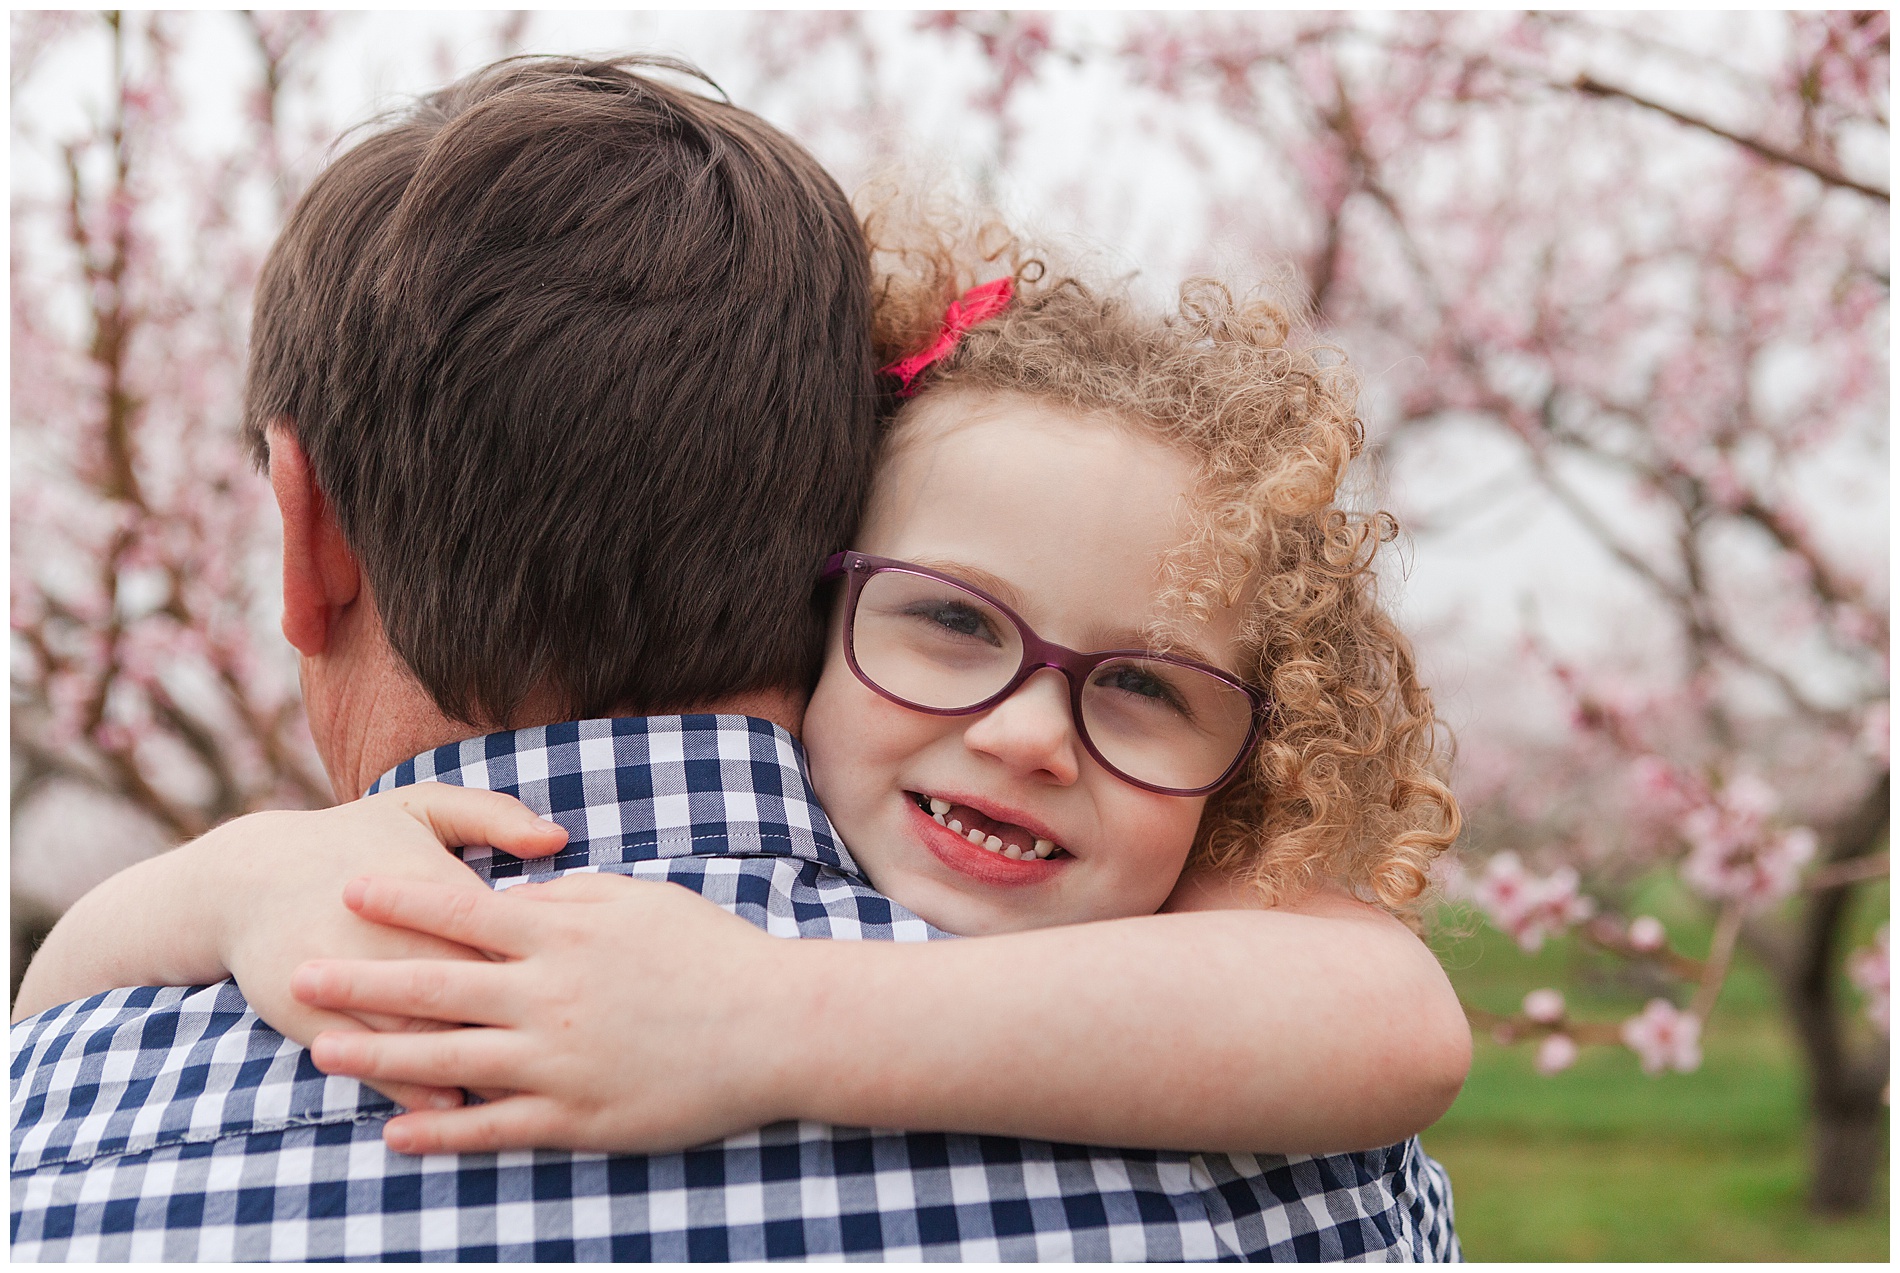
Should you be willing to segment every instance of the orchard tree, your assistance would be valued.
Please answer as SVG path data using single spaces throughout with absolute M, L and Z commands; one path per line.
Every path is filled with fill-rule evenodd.
M 83 121 L 15 118 L 16 137 L 52 161 L 40 189 L 16 190 L 12 207 L 12 807 L 15 815 L 62 785 L 135 811 L 173 843 L 252 808 L 328 804 L 330 790 L 309 744 L 292 664 L 275 635 L 275 518 L 237 437 L 250 293 L 263 253 L 296 187 L 280 116 L 281 98 L 325 23 L 289 13 L 229 18 L 252 80 L 227 143 L 207 152 L 181 120 L 180 17 L 112 14 L 17 14 L 14 27 L 14 90 L 60 58 L 98 64 Z M 51 915 L 15 894 L 13 984 Z

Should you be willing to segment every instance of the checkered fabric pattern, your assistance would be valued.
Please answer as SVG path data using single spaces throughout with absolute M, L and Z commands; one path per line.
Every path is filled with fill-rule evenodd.
M 211 987 L 120 989 L 32 1017 L 12 1028 L 12 1258 L 19 1260 L 265 1259 L 626 1260 L 855 1258 L 1146 1260 L 1276 1259 L 1417 1261 L 1458 1259 L 1447 1177 L 1414 1141 L 1366 1154 L 1293 1158 L 1124 1151 L 987 1137 L 782 1124 L 679 1154 L 612 1156 L 545 1151 L 410 1159 L 384 1150 L 380 1127 L 395 1107 L 358 1083 L 318 1073 L 305 1052 L 261 1023 L 229 981 Z M 687 885 L 770 932 L 791 936 L 919 941 L 945 936 L 870 889 L 814 801 L 796 741 L 772 724 L 744 717 L 689 716 L 588 721 L 499 734 L 440 749 L 397 767 L 375 789 L 431 779 L 507 791 L 565 824 L 573 838 L 559 858 L 530 865 L 488 851 L 469 851 L 470 865 L 493 882 L 594 868 Z

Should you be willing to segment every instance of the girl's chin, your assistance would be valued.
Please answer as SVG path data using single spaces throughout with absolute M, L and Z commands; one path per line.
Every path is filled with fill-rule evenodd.
M 961 937 L 991 936 L 1050 927 L 1061 920 L 1025 913 L 1021 906 L 1005 908 L 946 885 L 937 878 L 919 882 L 911 899 L 890 894 L 890 898 L 941 931 Z

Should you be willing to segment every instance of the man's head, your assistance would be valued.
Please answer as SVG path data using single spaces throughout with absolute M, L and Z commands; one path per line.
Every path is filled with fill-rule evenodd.
M 811 597 L 822 559 L 850 536 L 873 455 L 875 391 L 868 253 L 846 198 L 807 152 L 750 113 L 652 79 L 640 60 L 512 59 L 434 93 L 337 159 L 302 198 L 266 264 L 257 295 L 245 430 L 261 462 L 273 444 L 294 452 L 367 589 L 389 645 L 446 719 L 482 726 L 517 721 L 524 699 L 546 706 L 548 718 L 672 709 L 809 684 L 822 650 L 823 620 Z

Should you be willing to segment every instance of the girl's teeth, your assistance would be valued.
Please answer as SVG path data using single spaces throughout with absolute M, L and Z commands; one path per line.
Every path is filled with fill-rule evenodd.
M 929 813 L 933 820 L 966 839 L 974 845 L 1012 860 L 1042 860 L 1052 857 L 1057 847 L 1053 841 L 1037 838 L 1029 848 L 1004 841 L 1000 836 L 987 833 L 978 827 L 966 828 L 960 820 L 946 817 L 952 806 L 950 802 L 934 797 L 923 797 L 927 802 Z

